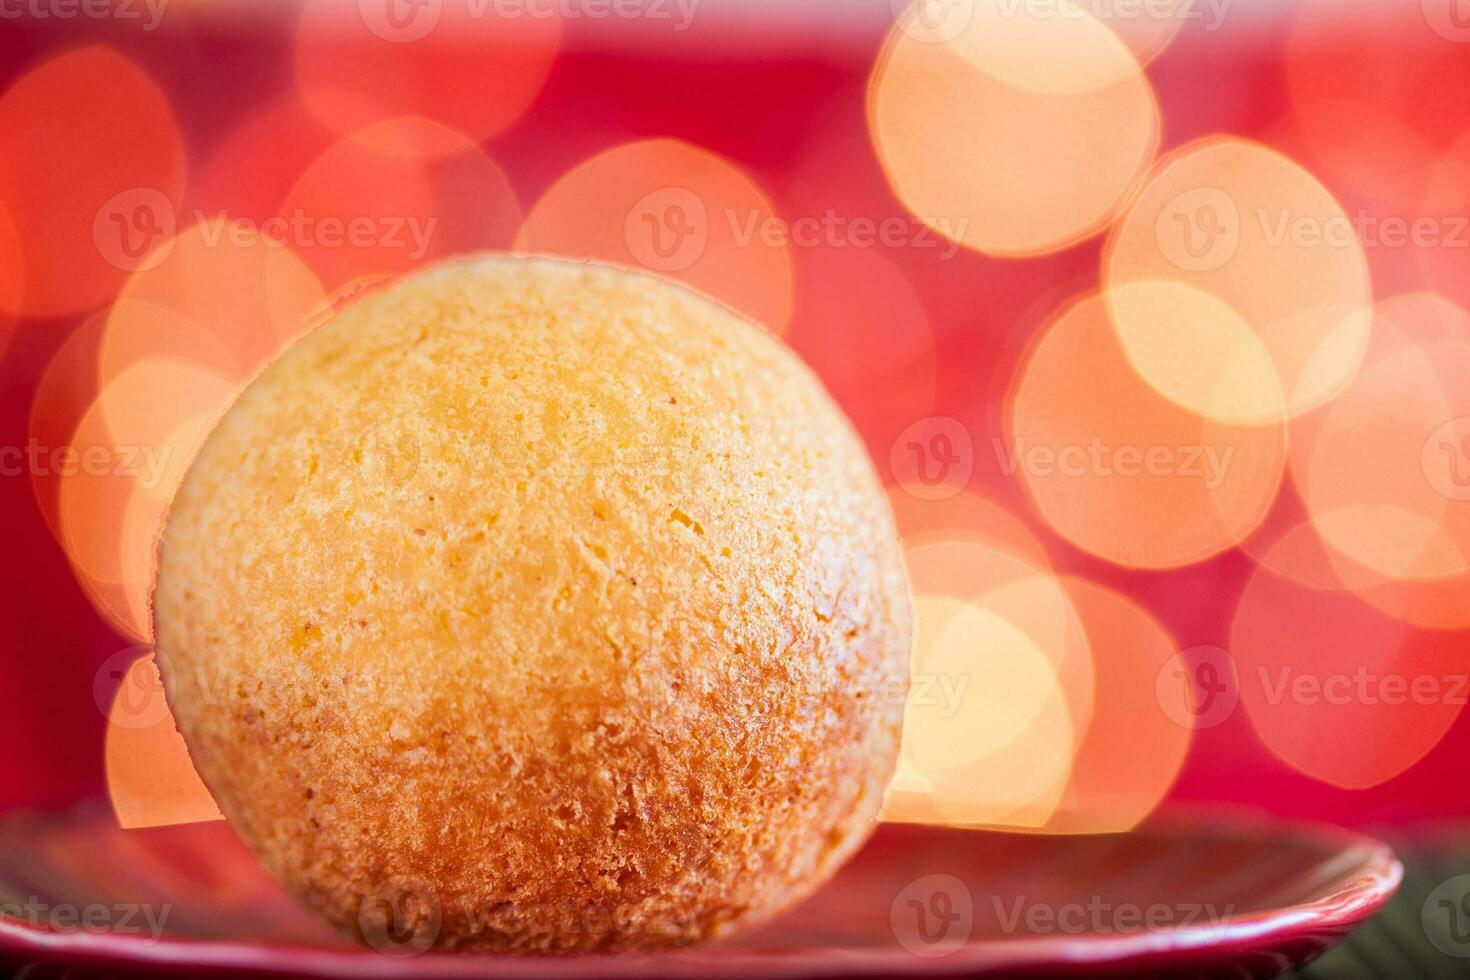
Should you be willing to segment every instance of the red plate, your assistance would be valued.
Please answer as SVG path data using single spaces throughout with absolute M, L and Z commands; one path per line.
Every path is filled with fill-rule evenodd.
M 117 830 L 109 814 L 95 809 L 62 815 L 12 816 L 0 821 L 0 950 L 19 958 L 126 969 L 354 978 L 421 977 L 635 977 L 1042 976 L 1066 973 L 1270 977 L 1321 952 L 1379 909 L 1398 885 L 1403 869 L 1384 844 L 1332 827 L 1175 821 L 1124 835 L 1056 837 L 889 825 L 822 891 L 786 917 L 734 943 L 634 956 L 494 956 L 478 954 L 386 955 L 339 937 L 279 891 L 223 822 L 143 831 Z

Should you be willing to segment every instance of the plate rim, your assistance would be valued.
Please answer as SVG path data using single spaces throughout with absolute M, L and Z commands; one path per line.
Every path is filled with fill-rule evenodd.
M 352 947 L 333 948 L 296 943 L 262 945 L 221 939 L 159 938 L 87 930 L 62 931 L 0 914 L 0 952 L 54 962 L 143 966 L 166 970 L 205 968 L 223 973 L 375 980 L 413 975 L 448 980 L 488 975 L 534 979 L 580 975 L 613 978 L 657 976 L 698 978 L 760 976 L 799 980 L 841 972 L 853 976 L 923 975 L 938 976 L 1035 969 L 1051 964 L 1117 968 L 1142 965 L 1187 951 L 1256 952 L 1299 938 L 1343 935 L 1370 917 L 1390 899 L 1402 881 L 1404 868 L 1387 844 L 1364 833 L 1330 823 L 1211 812 L 1207 823 L 1182 808 L 1147 821 L 1131 833 L 1210 839 L 1260 840 L 1304 846 L 1345 860 L 1353 878 L 1305 903 L 1258 910 L 1221 921 L 1117 934 L 1078 934 L 973 938 L 943 955 L 925 956 L 898 948 L 818 945 L 798 948 L 723 947 L 718 943 L 686 949 L 608 954 L 514 954 L 486 952 L 430 952 L 414 956 L 378 954 Z M 1003 835 L 1017 832 L 991 828 L 929 828 Z M 920 833 L 925 825 L 892 825 Z

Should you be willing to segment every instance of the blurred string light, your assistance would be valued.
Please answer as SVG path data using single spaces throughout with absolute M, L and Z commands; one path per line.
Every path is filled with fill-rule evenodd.
M 1160 113 L 1153 92 L 1134 55 L 1112 31 L 1080 7 L 1073 16 L 1050 15 L 1000 0 L 976 0 L 966 4 L 913 4 L 900 15 L 873 69 L 868 90 L 868 124 L 873 145 L 894 193 L 918 219 L 972 249 L 992 255 L 1025 256 L 1057 251 L 1099 232 L 1140 179 L 1157 149 Z
M 74 329 L 57 348 L 40 377 L 33 398 L 27 428 L 28 446 L 46 457 L 40 464 L 28 466 L 31 484 L 38 510 L 59 545 L 61 540 L 58 512 L 58 493 L 64 461 L 52 458 L 65 451 L 100 390 L 98 367 L 99 350 L 107 321 L 106 312 L 96 314 Z
M 1325 410 L 1294 425 L 1290 470 L 1335 586 L 1348 588 L 1378 610 L 1423 628 L 1458 629 L 1470 626 L 1470 437 L 1470 314 L 1435 294 L 1406 294 L 1379 303 L 1373 341 L 1362 371 L 1348 390 Z
M 1042 826 L 1055 810 L 1070 773 L 1074 750 L 1093 713 L 1092 662 L 1085 634 L 1065 592 L 1047 568 L 1034 566 L 1012 553 L 991 547 L 982 537 L 967 535 L 912 545 L 906 553 L 915 600 L 916 623 L 912 681 L 906 706 L 900 774 L 885 811 L 886 818 L 1000 826 Z M 923 788 L 918 794 L 905 792 L 906 784 Z
M 1086 632 L 1094 663 L 1096 692 L 1092 718 L 1075 751 L 1069 780 L 1055 811 L 1041 829 L 1054 833 L 1112 833 L 1130 830 L 1152 813 L 1174 783 L 1191 746 L 1194 728 L 1181 722 L 1190 718 L 1185 685 L 1159 685 L 1159 676 L 1168 674 L 1178 665 L 1173 638 L 1145 609 L 1116 592 L 1080 578 L 1068 577 L 1061 580 Z
M 255 373 L 293 340 L 326 299 L 317 278 L 291 248 L 260 236 L 259 226 L 220 217 L 199 222 L 160 242 L 122 286 L 118 298 L 101 322 L 94 347 L 63 348 L 58 356 L 91 358 L 96 377 L 95 396 L 66 442 L 84 464 L 54 478 L 58 537 L 86 594 L 120 633 L 144 642 L 151 634 L 148 599 L 154 576 L 157 543 L 168 507 L 191 459 L 216 419 Z M 85 384 L 70 392 L 44 384 L 39 397 L 86 396 Z M 56 371 L 74 370 L 64 363 Z
M 562 24 L 553 7 L 527 4 L 515 15 L 502 14 L 498 7 L 467 3 L 389 4 L 344 4 L 336 0 L 307 0 L 302 4 L 295 45 L 296 88 L 303 103 L 325 124 L 341 135 L 364 133 L 378 153 L 399 152 L 396 130 L 372 130 L 374 124 L 405 116 L 424 117 L 461 132 L 476 144 L 501 133 L 519 119 L 542 89 L 561 46 Z M 406 150 L 417 157 L 426 148 L 415 140 Z M 437 144 L 445 152 L 459 152 L 450 144 Z
M 690 284 L 774 331 L 784 332 L 792 312 L 793 270 L 788 226 L 779 218 L 766 192 L 733 162 L 703 148 L 675 139 L 650 139 L 621 144 L 582 161 L 560 177 L 531 208 L 515 244 L 518 250 L 598 259 L 649 270 Z
M 98 389 L 139 361 L 163 358 L 201 367 L 219 376 L 241 378 L 249 375 L 246 365 L 253 362 L 242 355 L 241 348 L 257 347 L 254 337 L 232 337 L 227 333 L 217 333 L 187 315 L 193 313 L 218 313 L 233 318 L 233 309 L 225 307 L 197 309 L 184 302 L 172 302 L 167 307 L 154 301 L 128 297 L 117 299 L 105 314 L 101 314 L 95 357 Z M 151 293 L 155 299 L 177 300 L 164 290 L 150 290 L 145 286 L 134 293 Z
M 1197 562 L 1238 544 L 1263 520 L 1285 473 L 1286 451 L 1285 425 L 1235 426 L 1198 415 L 1163 397 L 1137 375 L 1122 349 L 1102 297 L 1094 293 L 1070 304 L 1046 327 L 1023 366 L 1009 403 L 1009 439 L 1004 445 L 1005 467 L 1018 476 L 1046 522 L 1076 546 L 1120 565 L 1144 568 L 1170 568 Z
M 218 807 L 192 765 L 186 746 L 166 702 L 155 658 L 150 652 L 131 662 L 114 694 L 109 711 L 104 744 L 104 766 L 109 797 L 120 827 L 141 828 L 223 819 Z
M 1000 256 L 1039 256 L 1076 244 L 1112 224 L 1098 290 L 1061 309 L 1035 340 L 1006 404 L 1006 438 L 994 445 L 1048 526 L 1077 547 L 1127 568 L 1179 568 L 1244 543 L 1260 564 L 1235 613 L 1231 642 L 1246 708 L 1262 740 L 1292 767 L 1338 787 L 1373 786 L 1413 765 L 1444 735 L 1457 702 L 1334 704 L 1282 695 L 1279 671 L 1440 677 L 1470 626 L 1470 522 L 1459 510 L 1470 474 L 1470 429 L 1460 432 L 1470 322 L 1441 295 L 1400 296 L 1372 307 L 1364 250 L 1346 211 L 1310 171 L 1273 149 L 1232 136 L 1179 148 L 1150 171 L 1160 138 L 1159 106 L 1142 67 L 1167 46 L 1195 6 L 1186 0 L 1145 5 L 1143 17 L 979 0 L 908 8 L 887 38 L 867 86 L 868 137 L 892 191 L 921 222 L 973 250 Z M 514 125 L 544 86 L 562 39 L 555 19 L 477 17 L 429 3 L 398 23 L 310 0 L 297 27 L 294 96 L 267 106 L 220 139 L 185 197 L 183 141 L 163 93 L 121 54 L 88 47 L 37 66 L 1 98 L 0 222 L 0 313 L 75 314 L 121 297 L 62 344 L 36 391 L 29 432 L 41 444 L 154 453 L 138 473 L 32 471 L 37 500 L 91 600 L 120 632 L 146 642 L 154 552 L 168 503 L 203 435 L 246 380 L 296 335 L 363 290 L 447 253 L 508 246 L 616 261 L 686 281 L 790 337 L 871 437 L 889 419 L 928 416 L 936 396 L 937 353 L 922 300 L 897 267 L 874 249 L 791 248 L 788 226 L 758 183 L 735 162 L 678 139 L 647 139 L 609 148 L 565 172 L 524 217 L 506 176 L 480 146 Z M 1156 684 L 1176 663 L 1168 631 L 1133 601 L 1091 582 L 1056 576 L 1036 535 L 1007 508 L 954 487 L 926 498 L 913 487 L 889 488 L 914 581 L 917 633 L 903 753 L 887 817 L 1067 833 L 1124 831 L 1145 818 L 1169 790 L 1191 743 L 1185 687 Z M 1311 160 L 1334 182 L 1439 217 L 1465 213 L 1470 117 L 1455 81 L 1465 72 L 1431 33 L 1385 46 L 1372 20 L 1346 63 L 1324 53 L 1304 14 L 1288 50 L 1288 80 Z M 121 822 L 135 827 L 218 817 L 163 704 L 141 725 L 135 695 L 158 684 L 150 658 L 133 665 L 115 699 L 105 747 L 110 791 Z M 1287 460 L 1304 524 L 1250 539 L 1278 495 Z M 1458 254 L 1425 248 L 1417 261 L 1433 287 L 1461 299 Z M 321 223 L 369 231 L 324 242 Z M 1351 17 L 1327 16 L 1328 32 L 1362 30 Z M 461 79 L 489 75 L 503 84 L 468 88 Z M 127 250 L 99 247 L 99 227 Z
M 883 815 L 890 820 L 991 826 L 1059 833 L 1117 832 L 1134 826 L 1154 810 L 1177 776 L 1192 740 L 1182 686 L 1158 687 L 1158 678 L 1175 659 L 1173 638 L 1149 615 L 1124 597 L 1094 584 L 1053 574 L 1040 546 L 1020 522 L 994 503 L 965 493 L 942 501 L 918 501 L 897 487 L 890 492 L 906 544 L 917 621 L 912 682 L 905 718 L 903 754 Z
M 211 427 L 239 390 L 239 382 L 179 361 L 143 359 L 103 386 L 69 441 L 80 463 L 59 479 L 57 511 L 61 542 L 80 583 L 101 613 L 124 635 L 143 642 L 151 637 L 149 598 L 154 578 L 157 543 L 167 509 L 191 459 Z
M 1334 786 L 1355 790 L 1378 785 L 1407 770 L 1439 743 L 1465 705 L 1464 634 L 1419 629 L 1376 610 L 1347 589 L 1333 587 L 1318 574 L 1317 587 L 1303 583 L 1316 546 L 1310 526 L 1300 525 L 1282 534 L 1246 587 L 1234 616 L 1230 639 L 1243 704 L 1258 735 L 1272 752 L 1293 768 Z M 1286 576 L 1274 570 L 1296 566 L 1296 575 Z
M 1012 554 L 1036 568 L 1050 568 L 1050 563 L 1044 547 L 1020 519 L 999 504 L 973 493 L 961 491 L 940 499 L 925 499 L 917 497 L 904 487 L 888 487 L 887 494 L 902 540 L 910 545 L 959 537 L 979 537 L 990 550 Z
M 98 361 L 104 383 L 139 358 L 168 358 L 207 365 L 225 376 L 245 382 L 300 334 L 308 315 L 326 299 L 321 283 L 296 250 L 261 233 L 267 225 L 215 216 L 180 230 L 124 284 L 108 321 Z M 150 315 L 155 309 L 164 312 L 159 318 Z
M 1109 311 L 1130 363 L 1155 389 L 1189 410 L 1227 423 L 1270 424 L 1321 405 L 1342 390 L 1354 376 L 1369 334 L 1370 289 L 1366 259 L 1351 221 L 1327 190 L 1303 168 L 1267 147 L 1234 137 L 1213 137 L 1180 149 L 1162 163 L 1110 235 L 1102 266 Z
M 967 601 L 978 600 L 1036 641 L 1053 664 L 1075 733 L 1082 733 L 1091 721 L 1094 703 L 1094 682 L 1092 658 L 1083 626 L 1066 593 L 1048 564 L 1034 564 L 975 535 L 963 534 L 940 539 L 906 545 L 905 554 L 914 591 L 921 595 L 947 596 Z
M 128 273 L 130 260 L 153 246 L 182 194 L 186 171 L 184 141 L 166 95 L 140 67 L 110 48 L 91 46 L 69 51 L 31 68 L 0 97 L 0 210 L 8 219 L 0 223 L 0 247 L 8 259 L 22 259 L 20 277 L 9 269 L 0 288 L 0 311 L 31 317 L 59 317 L 88 310 L 107 302 Z M 25 244 L 22 255 L 14 245 L 16 239 Z

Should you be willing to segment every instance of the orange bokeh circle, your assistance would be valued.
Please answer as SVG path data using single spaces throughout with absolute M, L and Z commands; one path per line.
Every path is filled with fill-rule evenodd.
M 531 208 L 516 242 L 520 250 L 599 259 L 646 270 L 688 283 L 776 332 L 784 331 L 792 312 L 793 274 L 789 230 L 762 189 L 733 162 L 695 145 L 674 139 L 653 139 L 622 144 L 592 156 L 562 175 Z
M 1376 610 L 1346 589 L 1316 589 L 1272 572 L 1270 567 L 1290 561 L 1269 556 L 1265 564 L 1255 572 L 1240 599 L 1231 628 L 1230 651 L 1237 669 L 1241 700 L 1258 735 L 1271 751 L 1294 768 L 1331 785 L 1359 790 L 1378 785 L 1406 770 L 1436 746 L 1462 710 L 1466 699 L 1465 633 L 1420 630 Z M 1286 533 L 1276 547 L 1295 548 L 1294 536 L 1312 531 L 1304 525 Z
M 1010 440 L 1003 466 L 1022 483 L 1045 522 L 1076 546 L 1113 562 L 1130 567 L 1171 568 L 1203 560 L 1240 542 L 1263 520 L 1280 486 L 1286 459 L 1285 425 L 1235 426 L 1204 418 L 1163 397 L 1136 375 L 1122 349 L 1102 298 L 1094 293 L 1066 307 L 1046 329 L 1024 365 L 1008 406 Z
M 150 250 L 171 233 L 186 174 L 185 143 L 165 93 L 139 66 L 109 47 L 88 46 L 63 53 L 31 69 L 0 96 L 0 206 L 14 235 L 0 234 L 0 241 L 14 237 L 25 246 L 19 284 L 11 274 L 0 292 L 0 309 L 25 316 L 56 317 L 85 311 L 104 303 Z M 7 243 L 8 258 L 18 257 Z
M 892 29 L 870 77 L 867 100 L 868 131 L 894 195 L 921 221 L 947 237 L 988 255 L 1035 256 L 1065 248 L 1100 231 L 1139 181 L 1158 147 L 1160 118 L 1154 94 L 1134 55 L 1105 25 L 1080 8 L 1077 17 L 1044 17 L 1024 3 L 1018 7 L 996 0 L 976 0 L 958 5 L 915 4 L 906 10 Z

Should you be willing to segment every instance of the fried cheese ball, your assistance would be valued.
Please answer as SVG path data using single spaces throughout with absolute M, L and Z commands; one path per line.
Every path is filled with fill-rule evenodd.
M 294 345 L 245 390 L 203 445 L 175 501 L 162 543 L 155 603 L 156 650 L 171 704 L 196 766 L 240 836 L 288 889 L 335 924 L 380 948 L 613 949 L 673 945 L 729 934 L 778 912 L 819 886 L 868 836 L 896 761 L 910 641 L 909 596 L 891 514 L 861 443 L 812 374 L 777 339 L 703 296 L 651 275 L 591 264 L 498 256 L 444 263 L 360 301 Z

